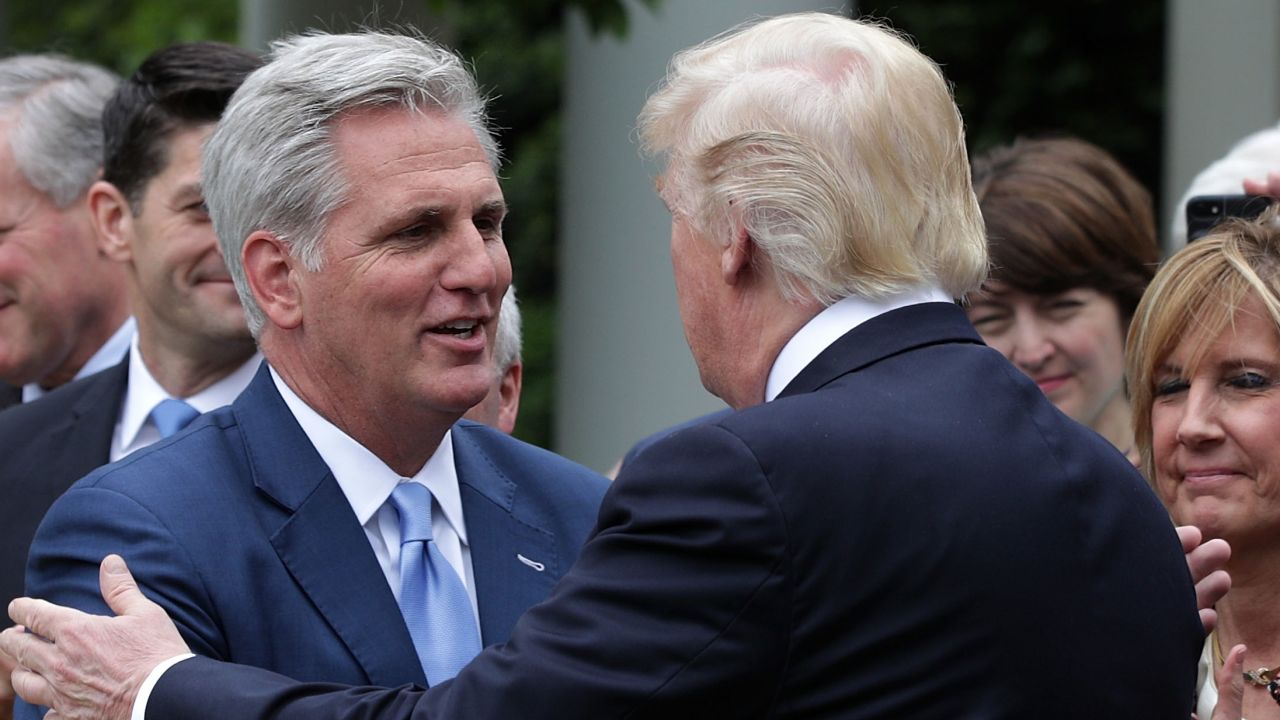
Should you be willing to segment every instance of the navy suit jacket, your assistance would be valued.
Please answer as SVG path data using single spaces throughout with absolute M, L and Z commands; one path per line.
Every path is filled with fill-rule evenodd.
M 161 677 L 148 706 L 148 718 L 326 720 L 334 718 L 439 719 L 758 718 L 1187 718 L 1203 638 L 1190 575 L 1169 518 L 1141 477 L 1108 442 L 1061 414 L 1025 376 L 980 340 L 958 307 L 932 302 L 885 313 L 852 330 L 807 366 L 776 400 L 670 435 L 639 456 L 617 479 L 602 505 L 599 526 L 550 599 L 524 614 L 506 645 L 487 649 L 454 679 L 431 689 L 360 691 L 301 685 L 261 671 L 198 659 L 179 663 Z
M 0 414 L 0 510 L 0 603 L 7 605 L 8 601 L 22 595 L 27 554 L 37 527 L 47 510 L 73 483 L 109 461 L 111 443 L 128 382 L 128 356 L 115 366 L 63 386 L 32 402 L 12 407 Z
M 19 387 L 12 386 L 0 380 L 0 411 L 22 403 L 22 389 Z
M 285 405 L 265 366 L 233 405 L 207 413 L 182 432 L 97 471 L 74 486 L 49 511 L 32 545 L 27 587 L 31 594 L 93 612 L 108 613 L 99 595 L 97 563 L 110 552 L 123 554 L 147 595 L 166 607 L 195 653 L 266 668 L 300 679 L 385 685 L 426 682 L 398 606 L 363 531 L 341 489 Z M 608 481 L 591 471 L 481 425 L 463 421 L 453 427 L 453 447 L 473 567 L 483 643 L 506 641 L 517 618 L 530 606 L 544 599 L 574 560 L 593 523 Z

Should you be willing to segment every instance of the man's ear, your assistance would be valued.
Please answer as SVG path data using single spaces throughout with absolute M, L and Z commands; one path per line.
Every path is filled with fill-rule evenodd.
M 299 278 L 304 270 L 301 265 L 290 253 L 287 244 L 273 233 L 258 229 L 247 238 L 241 250 L 241 259 L 251 293 L 270 323 L 284 329 L 292 329 L 301 325 L 303 308 Z
M 87 201 L 99 249 L 107 257 L 118 262 L 128 262 L 132 260 L 132 248 L 131 244 L 133 215 L 127 200 L 114 184 L 99 180 L 93 183 L 87 192 Z
M 735 223 L 735 232 L 731 240 L 722 250 L 722 278 L 726 284 L 735 285 L 744 279 L 749 277 L 752 272 L 752 261 L 755 250 L 754 242 L 745 226 L 740 223 Z
M 516 360 L 507 370 L 500 384 L 500 405 L 497 423 L 499 429 L 508 434 L 513 434 L 518 415 L 522 385 L 522 360 Z

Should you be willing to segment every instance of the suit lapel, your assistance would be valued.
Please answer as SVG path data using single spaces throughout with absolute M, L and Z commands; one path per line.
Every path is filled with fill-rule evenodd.
M 520 487 L 507 473 L 490 461 L 483 444 L 492 441 L 479 433 L 464 433 L 456 425 L 453 433 L 454 453 L 474 574 L 482 637 L 484 646 L 506 641 L 520 616 L 530 607 L 547 598 L 561 574 L 566 570 L 556 552 L 555 538 L 550 530 L 520 516 L 518 511 Z
M 425 686 L 426 680 L 399 609 L 365 535 L 341 489 L 276 390 L 265 364 L 233 407 L 247 447 L 256 487 L 288 513 L 272 532 L 271 543 L 297 583 L 368 675 L 370 684 L 390 686 L 413 683 Z
M 92 384 L 72 405 L 65 422 L 51 430 L 49 434 L 51 446 L 61 449 L 55 454 L 51 454 L 57 464 L 56 476 L 77 479 L 110 461 L 110 451 L 112 440 L 127 386 L 129 361 L 127 353 L 122 362 L 95 375 Z
M 778 396 L 782 397 L 814 391 L 839 377 L 891 356 L 930 345 L 955 342 L 983 344 L 961 308 L 950 303 L 930 302 L 902 307 L 877 316 L 852 329 L 821 353 L 793 379 Z

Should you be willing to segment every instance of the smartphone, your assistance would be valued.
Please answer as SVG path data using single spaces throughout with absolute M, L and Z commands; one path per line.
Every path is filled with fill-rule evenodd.
M 1226 218 L 1252 219 L 1257 217 L 1276 200 L 1270 197 L 1239 194 L 1233 195 L 1210 195 L 1196 196 L 1189 199 L 1186 206 L 1187 236 L 1189 242 L 1196 240 L 1206 234 L 1215 226 Z

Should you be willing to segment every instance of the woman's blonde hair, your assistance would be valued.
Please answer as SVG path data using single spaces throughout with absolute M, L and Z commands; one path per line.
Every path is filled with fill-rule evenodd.
M 1141 466 L 1149 481 L 1153 480 L 1151 412 L 1158 368 L 1184 338 L 1196 338 L 1185 371 L 1191 373 L 1215 339 L 1233 323 L 1237 310 L 1252 297 L 1259 299 L 1280 332 L 1280 211 L 1273 207 L 1255 221 L 1230 220 L 1172 256 L 1156 274 L 1137 307 L 1129 330 L 1126 347 L 1126 376 L 1131 395 L 1135 443 L 1141 454 Z

